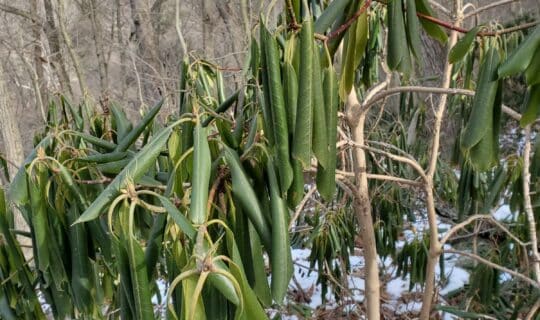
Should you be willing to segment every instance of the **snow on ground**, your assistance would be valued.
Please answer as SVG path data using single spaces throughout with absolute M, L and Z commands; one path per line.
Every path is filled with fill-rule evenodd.
M 409 276 L 403 277 L 396 276 L 396 269 L 391 258 L 387 257 L 384 261 L 379 261 L 380 266 L 387 274 L 388 281 L 384 284 L 387 300 L 385 307 L 395 311 L 396 315 L 408 313 L 417 313 L 421 307 L 421 296 L 422 288 L 416 286 L 409 292 L 416 293 L 417 300 L 410 298 L 404 302 L 404 297 L 409 291 Z M 322 306 L 321 286 L 316 284 L 317 276 L 316 266 L 309 274 L 309 249 L 293 249 L 292 253 L 294 264 L 295 276 L 298 283 L 305 292 L 313 292 L 308 306 L 313 309 Z M 454 254 L 445 254 L 443 258 L 446 284 L 440 291 L 441 296 L 461 288 L 469 282 L 469 273 L 464 269 L 457 266 L 458 256 Z M 358 275 L 363 273 L 364 261 L 362 256 L 352 255 L 350 259 L 352 271 L 348 278 L 349 288 L 353 294 L 352 298 L 353 302 L 363 302 L 365 283 L 363 277 Z M 397 243 L 398 251 L 405 244 L 424 232 L 428 222 L 419 218 L 416 222 L 412 223 L 413 228 L 403 231 L 403 239 Z M 326 308 L 330 309 L 335 307 L 335 301 L 332 293 L 328 293 Z M 451 228 L 450 224 L 439 222 L 438 228 L 442 235 Z M 438 281 L 441 277 L 441 270 L 437 265 L 436 275 Z M 451 315 L 443 314 L 443 319 L 448 320 L 454 319 Z M 445 245 L 446 250 L 451 247 L 449 245 Z
M 511 212 L 509 205 L 501 205 L 493 214 L 493 216 L 496 220 L 500 221 L 504 221 L 513 220 L 514 216 L 514 213 Z
M 387 257 L 384 261 L 380 259 L 379 266 L 388 276 L 382 278 L 390 279 L 383 284 L 385 300 L 384 306 L 390 310 L 394 310 L 396 315 L 419 312 L 421 305 L 421 296 L 422 288 L 415 286 L 409 293 L 409 275 L 403 278 L 396 276 L 396 269 L 391 258 Z M 322 286 L 316 284 L 318 275 L 316 265 L 310 270 L 309 256 L 312 252 L 308 249 L 292 249 L 292 257 L 294 264 L 294 277 L 289 286 L 291 292 L 299 286 L 303 292 L 309 293 L 309 300 L 305 305 L 313 310 L 322 307 L 330 310 L 337 306 L 334 296 L 331 290 L 326 294 L 326 301 L 323 307 Z M 364 258 L 360 255 L 350 255 L 351 273 L 348 277 L 348 288 L 352 295 L 343 310 L 353 311 L 364 299 L 365 282 L 363 278 Z M 465 270 L 456 265 L 459 256 L 453 254 L 445 254 L 444 257 L 446 285 L 440 290 L 440 294 L 444 295 L 463 287 L 469 280 L 469 273 Z M 398 250 L 403 247 L 406 241 L 410 241 L 422 233 L 426 227 L 427 221 L 420 219 L 411 224 L 416 231 L 407 230 L 403 231 L 404 240 L 400 240 L 397 244 Z M 160 291 L 161 299 L 155 294 L 152 300 L 156 309 L 165 312 L 166 304 L 167 285 L 164 280 L 158 280 L 157 285 Z M 509 208 L 503 206 L 493 214 L 497 219 L 511 216 Z M 443 234 L 452 226 L 440 221 L 438 230 Z M 290 320 L 299 319 L 296 315 L 282 315 L 283 319 Z M 442 314 L 444 320 L 453 320 L 453 316 L 446 314 Z M 436 275 L 438 281 L 441 277 L 441 271 L 437 265 Z M 268 311 L 270 315 L 274 315 L 279 311 L 270 309 Z M 447 243 L 445 249 L 451 248 Z M 287 302 L 295 305 L 294 301 Z M 361 249 L 356 251 L 360 253 Z

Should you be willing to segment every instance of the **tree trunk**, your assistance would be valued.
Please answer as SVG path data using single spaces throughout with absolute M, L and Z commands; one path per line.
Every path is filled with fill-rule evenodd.
M 0 131 L 5 148 L 6 159 L 8 162 L 8 173 L 10 182 L 13 179 L 24 159 L 24 155 L 22 141 L 15 113 L 15 108 L 16 104 L 11 104 L 5 82 L 3 69 L 0 66 Z M 16 230 L 29 231 L 29 227 L 23 217 L 20 211 L 13 207 L 14 221 L 14 227 Z M 19 236 L 17 238 L 21 244 L 28 246 L 32 244 L 29 238 Z M 25 256 L 28 260 L 32 254 L 30 248 L 25 248 L 28 250 L 23 250 Z
M 126 74 L 127 76 L 126 67 L 126 50 L 120 50 L 120 69 L 121 67 L 120 76 L 120 101 L 124 101 L 126 92 Z M 122 24 L 123 26 L 122 20 L 121 7 L 120 0 L 115 0 L 116 8 L 116 21 L 117 41 L 120 48 L 122 48 L 126 45 L 124 42 L 122 30 Z
M 143 75 L 142 80 L 142 87 L 143 95 L 146 100 L 154 100 L 158 98 L 153 79 L 150 75 L 161 76 L 160 71 L 159 54 L 158 56 L 159 49 L 155 41 L 155 37 L 152 33 L 152 24 L 150 23 L 149 12 L 150 8 L 144 8 L 141 4 L 141 0 L 130 0 L 130 4 L 132 19 L 134 27 L 131 39 L 137 46 L 138 58 L 143 60 L 139 69 Z
M 353 151 L 354 161 L 354 172 L 356 184 L 354 210 L 360 226 L 360 236 L 362 241 L 365 264 L 365 295 L 367 311 L 367 319 L 372 320 L 376 320 L 380 319 L 380 287 L 378 263 L 371 207 L 369 196 L 367 174 L 366 157 L 364 149 L 357 147 Z M 354 87 L 348 97 L 347 102 L 348 122 L 352 132 L 353 141 L 359 146 L 363 146 L 365 143 L 364 133 L 365 117 L 365 112 L 354 112 L 360 109 L 360 105 Z
M 84 76 L 80 62 L 77 54 L 74 49 L 69 35 L 66 28 L 65 23 L 64 0 L 57 0 L 57 12 L 59 24 L 59 29 L 61 33 L 64 40 L 64 43 L 67 49 L 73 64 L 77 77 L 79 81 L 80 93 L 83 98 L 87 93 L 87 87 L 85 81 Z
M 47 37 L 50 49 L 51 65 L 56 72 L 60 86 L 62 92 L 68 93 L 73 98 L 73 92 L 67 71 L 60 45 L 59 34 L 54 17 L 54 9 L 51 0 L 45 0 L 43 1 L 46 17 L 46 22 L 45 33 Z
M 439 239 L 438 226 L 438 221 L 435 208 L 435 204 L 433 188 L 434 188 L 434 178 L 439 155 L 441 132 L 441 128 L 447 105 L 447 95 L 441 95 L 435 114 L 435 120 L 433 137 L 428 169 L 426 173 L 427 179 L 425 183 L 425 187 L 430 238 L 430 242 L 429 255 L 426 269 L 424 295 L 423 296 L 420 317 L 421 320 L 426 320 L 430 319 L 431 311 L 435 293 L 435 270 L 442 251 L 442 246 Z M 456 31 L 452 31 L 448 42 L 445 68 L 442 77 L 441 88 L 447 89 L 450 88 L 452 72 L 452 66 L 448 61 L 448 56 L 451 48 L 456 44 L 458 36 Z M 454 15 L 455 17 L 454 26 L 459 27 L 463 18 L 462 6 L 462 0 L 454 0 Z
M 108 77 L 108 64 L 103 45 L 102 30 L 100 22 L 98 20 L 98 15 L 96 11 L 96 0 L 87 0 L 87 8 L 92 27 L 92 35 L 94 40 L 96 57 L 97 57 L 98 67 L 98 72 L 100 80 L 100 85 L 101 91 L 100 96 L 102 101 L 105 101 L 107 99 L 109 90 Z
M 47 102 L 48 98 L 46 84 L 44 80 L 43 55 L 41 36 L 41 27 L 38 23 L 33 23 L 32 27 L 32 31 L 34 40 L 34 65 L 38 87 L 38 92 L 36 92 L 36 99 L 38 108 L 43 109 L 43 104 Z M 39 16 L 38 11 L 38 4 L 37 0 L 32 0 L 30 4 L 30 11 L 33 16 Z

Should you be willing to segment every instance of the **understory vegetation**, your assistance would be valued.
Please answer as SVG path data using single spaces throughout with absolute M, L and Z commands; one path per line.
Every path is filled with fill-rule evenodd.
M 459 0 L 449 10 L 452 21 L 437 18 L 429 0 L 354 1 L 350 0 L 316 1 L 285 0 L 278 18 L 272 18 L 272 4 L 264 9 L 245 37 L 250 40 L 247 57 L 240 74 L 240 85 L 234 86 L 222 67 L 183 48 L 176 91 L 141 112 L 139 121 L 131 121 L 121 101 L 99 106 L 87 98 L 76 104 L 67 93 L 54 96 L 47 106 L 45 127 L 34 136 L 34 147 L 0 196 L 0 319 L 256 319 L 298 317 L 379 319 L 387 317 L 390 307 L 385 290 L 391 279 L 400 278 L 407 282 L 407 292 L 418 305 L 407 317 L 434 320 L 444 315 L 470 319 L 540 319 L 540 260 L 538 240 L 540 205 L 540 28 L 531 20 L 504 27 L 493 21 L 476 21 L 472 29 L 462 27 L 474 14 Z M 311 309 L 295 274 L 298 249 L 309 249 L 307 272 L 316 274 L 324 311 Z M 424 74 L 423 33 L 442 44 L 448 52 L 441 75 Z M 448 292 L 443 290 L 452 279 L 447 265 L 449 257 L 470 275 L 466 284 Z M 348 279 L 353 273 L 364 282 L 357 302 Z M 18 229 L 13 218 L 20 214 L 30 229 Z M 19 239 L 30 239 L 31 248 L 21 244 Z M 353 269 L 352 257 L 363 262 Z M 179 42 L 184 43 L 182 30 L 178 27 Z

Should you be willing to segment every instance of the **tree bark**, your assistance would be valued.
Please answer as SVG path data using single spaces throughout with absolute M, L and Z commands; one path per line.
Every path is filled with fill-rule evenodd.
M 36 96 L 36 107 L 40 109 L 40 110 L 44 110 L 44 103 L 48 101 L 48 97 L 46 85 L 44 78 L 43 58 L 43 54 L 41 38 L 41 26 L 35 22 L 32 26 L 32 30 L 34 41 L 34 59 L 35 77 L 35 81 L 37 81 Z M 34 16 L 38 16 L 38 4 L 37 0 L 32 0 L 30 4 L 31 9 L 31 14 Z
M 100 94 L 102 102 L 107 98 L 109 90 L 108 71 L 108 65 L 103 44 L 102 30 L 100 22 L 98 20 L 97 8 L 95 0 L 88 0 L 86 5 L 91 23 L 92 27 L 92 35 L 94 40 L 95 50 L 96 55 L 98 64 L 98 71 L 100 82 L 101 93 Z
M 88 93 L 87 88 L 82 69 L 78 56 L 74 49 L 69 35 L 66 28 L 65 23 L 64 0 L 57 0 L 58 5 L 57 8 L 57 13 L 59 24 L 59 29 L 71 59 L 79 82 L 80 92 L 81 96 L 84 97 Z
M 11 104 L 5 82 L 3 69 L 0 66 L 0 131 L 5 148 L 6 159 L 8 162 L 8 173 L 10 182 L 13 179 L 18 170 L 18 166 L 22 164 L 24 160 L 24 155 L 22 141 L 14 109 L 15 104 Z M 16 230 L 29 231 L 29 227 L 27 224 L 20 211 L 19 211 L 14 208 L 13 212 L 14 216 L 14 227 Z M 25 237 L 16 237 L 22 245 L 31 245 L 31 241 Z M 25 256 L 28 260 L 32 255 L 31 250 L 23 250 Z
M 126 74 L 127 76 L 126 69 L 126 50 L 120 50 L 120 66 L 121 70 L 120 79 L 120 100 L 124 102 L 126 91 Z M 120 48 L 123 48 L 125 45 L 123 37 L 122 28 L 123 23 L 122 22 L 121 7 L 120 0 L 115 0 L 116 8 L 116 23 L 117 41 Z
M 430 244 L 428 261 L 426 269 L 424 294 L 423 296 L 420 317 L 421 320 L 426 320 L 430 319 L 431 310 L 435 292 L 435 270 L 442 251 L 442 246 L 439 239 L 438 227 L 433 188 L 434 188 L 434 178 L 439 156 L 441 127 L 444 115 L 447 105 L 447 95 L 440 96 L 440 99 L 435 114 L 435 121 L 431 152 L 430 151 L 429 165 L 426 174 L 425 189 L 427 205 L 427 211 L 429 227 Z M 448 43 L 447 57 L 442 80 L 441 88 L 448 89 L 451 83 L 452 70 L 452 66 L 448 61 L 448 56 L 451 48 L 456 44 L 458 36 L 457 31 L 452 31 Z M 462 0 L 454 0 L 454 14 L 455 18 L 454 25 L 459 27 L 463 16 L 462 7 L 463 9 Z
M 43 1 L 46 17 L 46 24 L 45 33 L 47 37 L 50 49 L 50 53 L 51 65 L 56 72 L 60 86 L 62 92 L 68 93 L 73 98 L 73 92 L 70 81 L 70 78 L 68 74 L 61 49 L 59 37 L 59 31 L 56 25 L 53 6 L 51 0 L 45 0 Z
M 139 69 L 143 75 L 142 91 L 145 99 L 155 100 L 157 98 L 154 81 L 149 79 L 149 75 L 155 74 L 158 78 L 161 76 L 160 71 L 161 67 L 160 67 L 158 51 L 159 49 L 155 41 L 155 37 L 152 33 L 152 26 L 150 22 L 149 13 L 150 8 L 144 8 L 141 4 L 141 0 L 130 0 L 130 4 L 132 19 L 134 27 L 131 39 L 137 46 L 137 53 L 139 58 L 144 60 Z
M 369 196 L 367 173 L 366 156 L 363 148 L 358 147 L 353 150 L 354 162 L 354 172 L 356 184 L 354 210 L 360 226 L 360 236 L 362 241 L 366 272 L 365 281 L 365 296 L 367 308 L 367 319 L 372 320 L 376 320 L 380 319 L 380 287 L 378 263 L 371 207 Z M 347 119 L 352 132 L 353 141 L 360 146 L 365 145 L 364 129 L 366 112 L 355 112 L 361 108 L 354 87 L 353 88 L 347 99 Z

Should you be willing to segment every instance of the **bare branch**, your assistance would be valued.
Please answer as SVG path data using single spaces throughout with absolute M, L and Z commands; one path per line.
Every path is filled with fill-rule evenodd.
M 538 251 L 538 243 L 536 231 L 536 223 L 530 195 L 530 185 L 531 179 L 530 170 L 531 140 L 531 125 L 528 125 L 525 129 L 525 143 L 523 153 L 523 167 L 522 171 L 523 183 L 523 192 L 524 210 L 527 216 L 529 227 L 529 236 L 533 245 L 532 248 L 533 268 L 538 286 L 540 286 L 540 255 Z
M 387 181 L 394 182 L 398 184 L 402 184 L 415 187 L 422 187 L 424 183 L 417 181 L 411 180 L 409 179 L 392 176 L 379 174 L 369 174 L 368 172 L 367 177 L 369 179 Z
M 438 2 L 433 0 L 429 0 L 429 3 L 440 10 L 443 13 L 450 18 L 451 14 L 450 10 Z
M 361 8 L 346 22 L 337 29 L 329 34 L 326 38 L 326 40 L 331 39 L 337 36 L 348 29 L 356 20 L 361 15 L 368 9 L 371 4 L 372 0 L 369 0 L 365 1 Z
M 508 230 L 505 226 L 495 219 L 491 215 L 485 214 L 477 214 L 479 215 L 474 215 L 465 220 L 460 223 L 455 225 L 444 235 L 440 241 L 443 246 L 451 237 L 461 229 L 467 226 L 471 223 L 478 220 L 483 220 L 495 225 L 499 228 L 511 238 L 519 244 L 519 245 L 525 247 L 530 243 L 525 243 Z
M 42 25 L 43 23 L 41 19 L 37 16 L 36 16 L 31 13 L 21 9 L 2 3 L 0 3 L 0 10 L 4 11 L 5 12 L 19 16 L 29 20 L 33 23 L 35 24 Z
M 415 169 L 424 181 L 428 180 L 427 179 L 425 172 L 419 164 L 419 163 L 412 159 L 405 157 L 396 155 L 386 151 L 371 147 L 367 146 L 362 146 L 356 145 L 356 146 L 372 152 L 381 154 L 393 160 L 401 162 L 409 165 L 414 169 Z
M 482 12 L 495 7 L 504 5 L 510 3 L 518 1 L 516 0 L 502 0 L 494 2 L 493 2 L 482 7 L 476 9 L 471 12 L 464 15 L 464 19 L 470 18 L 470 17 L 478 14 Z
M 447 106 L 447 94 L 443 94 L 440 98 L 434 117 L 435 121 L 433 128 L 433 136 L 431 149 L 428 157 L 429 162 L 426 174 L 425 186 L 426 206 L 428 217 L 430 245 L 429 250 L 429 256 L 426 268 L 425 281 L 425 290 L 422 299 L 422 305 L 420 315 L 420 319 L 425 320 L 429 319 L 435 290 L 435 269 L 440 256 L 442 246 L 439 240 L 434 194 L 434 176 L 438 160 L 440 141 L 440 135 L 443 117 Z M 452 64 L 447 60 L 451 49 L 457 42 L 458 35 L 456 31 L 452 31 L 449 39 L 447 55 L 443 73 L 441 86 L 443 90 L 450 90 L 452 71 Z M 462 20 L 462 0 L 454 0 L 454 11 L 455 19 L 453 26 L 460 27 Z
M 291 230 L 299 216 L 306 204 L 316 190 L 317 189 L 314 185 L 305 195 L 304 197 L 296 209 L 294 215 L 290 221 L 289 226 L 289 230 Z
M 522 116 L 521 114 L 515 111 L 509 107 L 505 105 L 502 106 L 502 111 L 509 116 L 515 120 L 520 121 Z
M 175 26 L 178 38 L 179 38 L 180 43 L 183 55 L 183 56 L 187 56 L 188 52 L 187 50 L 187 46 L 182 32 L 181 29 L 180 10 L 179 9 L 180 4 L 180 0 L 176 0 L 175 3 Z
M 533 318 L 536 313 L 540 307 L 540 299 L 536 301 L 536 302 L 532 307 L 528 314 L 526 315 L 525 320 L 533 320 Z
M 470 253 L 462 251 L 451 249 L 444 249 L 443 252 L 446 253 L 450 253 L 465 256 L 477 261 L 495 269 L 505 272 L 515 277 L 520 279 L 537 288 L 540 288 L 540 284 L 534 280 L 520 273 L 497 264 L 492 262 L 477 255 Z
M 368 109 L 370 107 L 378 101 L 390 96 L 405 92 L 413 92 L 432 93 L 445 94 L 443 95 L 454 94 L 458 94 L 463 95 L 472 96 L 476 93 L 472 90 L 453 88 L 425 87 L 418 86 L 402 86 L 388 89 L 377 94 L 369 99 L 366 98 L 362 106 L 364 109 Z
M 505 29 L 494 30 L 492 31 L 478 32 L 476 37 L 498 36 L 504 34 L 510 33 L 526 29 L 539 25 L 540 21 L 535 21 L 533 22 L 525 23 L 521 25 L 516 26 Z M 470 30 L 455 26 L 447 22 L 431 16 L 418 12 L 417 11 L 417 16 L 422 19 L 427 20 L 448 29 L 462 33 L 468 33 Z

